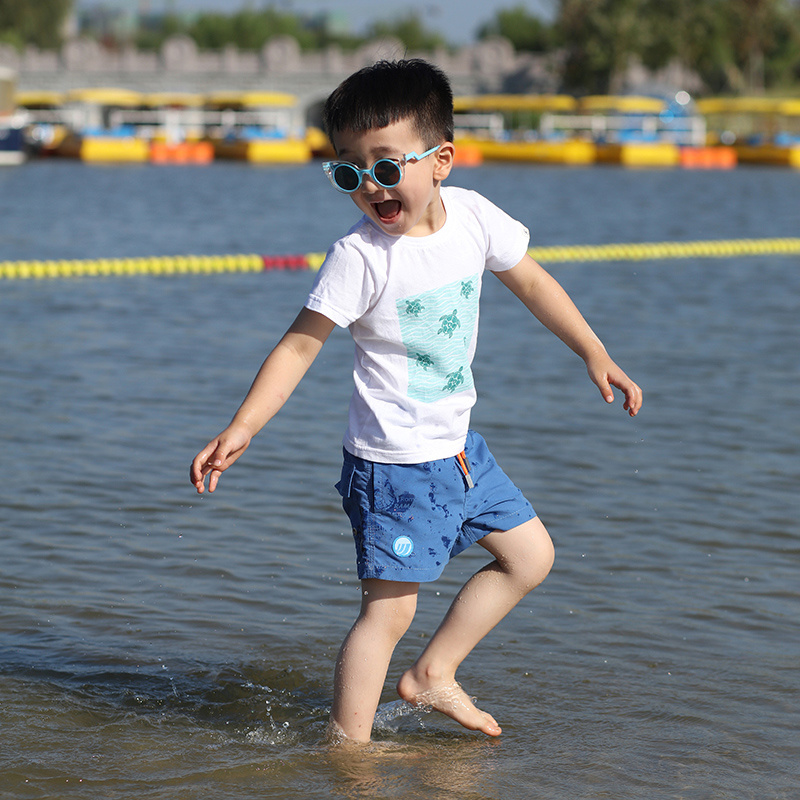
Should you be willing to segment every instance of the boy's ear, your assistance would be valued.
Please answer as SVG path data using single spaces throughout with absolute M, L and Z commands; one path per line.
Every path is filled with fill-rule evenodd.
M 444 180 L 449 174 L 453 166 L 455 152 L 455 148 L 453 142 L 445 142 L 434 155 L 436 163 L 434 171 L 434 178 L 440 181 Z

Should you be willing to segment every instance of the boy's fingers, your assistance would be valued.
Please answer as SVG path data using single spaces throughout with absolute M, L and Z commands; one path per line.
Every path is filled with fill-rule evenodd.
M 625 394 L 625 399 L 624 408 L 629 411 L 630 416 L 636 416 L 642 405 L 642 391 L 638 385 L 631 381 L 631 382 L 624 387 L 622 387 Z
M 611 374 L 606 376 L 602 376 L 597 379 L 596 383 L 600 391 L 607 403 L 613 403 L 614 399 L 612 386 L 615 386 L 622 391 L 625 397 L 623 407 L 629 412 L 630 416 L 635 416 L 641 408 L 642 402 L 642 392 L 639 386 L 625 375 L 619 375 Z
M 206 477 L 208 477 L 207 491 L 213 492 L 218 484 L 221 474 L 236 461 L 249 444 L 249 440 L 241 440 L 241 437 L 229 437 L 224 434 L 213 440 L 194 458 L 190 470 L 190 481 L 195 487 L 198 493 L 202 495 L 206 490 Z
M 194 459 L 190 468 L 190 481 L 201 492 L 205 476 L 214 469 L 223 466 L 225 455 L 221 451 L 219 443 L 214 442 L 199 453 Z
M 609 403 L 612 403 L 614 399 L 613 391 L 609 382 L 605 377 L 598 377 L 595 382 L 604 399 Z
M 199 455 L 192 462 L 190 469 L 190 482 L 195 485 L 202 481 L 203 477 L 202 470 L 202 462 Z
M 208 492 L 214 492 L 222 471 L 221 469 L 205 465 L 202 469 L 200 476 L 196 479 L 191 480 L 199 494 L 206 492 L 205 481 L 206 476 L 209 476 L 208 485 Z
M 631 393 L 632 397 L 629 401 L 629 409 L 631 416 L 635 416 L 642 407 L 643 399 L 643 394 L 641 389 L 638 385 L 634 384 L 633 389 Z
M 225 454 L 221 453 L 219 449 L 217 449 L 209 456 L 206 463 L 208 469 L 213 469 L 222 468 L 225 460 Z

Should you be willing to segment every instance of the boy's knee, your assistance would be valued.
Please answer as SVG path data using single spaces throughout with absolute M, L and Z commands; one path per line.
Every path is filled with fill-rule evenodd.
M 555 560 L 555 549 L 551 538 L 543 526 L 537 538 L 536 545 L 537 556 L 531 565 L 532 578 L 536 581 L 531 588 L 533 588 L 544 580 L 550 572 Z
M 555 558 L 555 549 L 554 544 L 549 534 L 545 533 L 545 538 L 542 544 L 543 551 L 542 556 L 544 562 L 546 566 L 548 574 L 554 564 Z
M 532 534 L 524 551 L 511 565 L 511 571 L 516 577 L 521 589 L 526 593 L 537 587 L 547 576 L 551 571 L 555 558 L 555 549 L 552 540 L 543 525 L 534 519 L 531 524 Z
M 408 629 L 415 616 L 417 601 L 416 591 L 412 592 L 391 592 L 387 594 L 365 586 L 364 590 L 361 617 L 368 624 L 380 627 L 385 635 L 399 641 Z
M 412 606 L 407 603 L 399 603 L 391 607 L 384 607 L 381 613 L 373 617 L 373 623 L 380 627 L 385 635 L 396 642 L 400 640 L 405 634 L 409 628 L 413 620 L 415 613 L 415 605 Z
M 543 546 L 542 562 L 543 574 L 540 580 L 540 583 L 550 573 L 555 561 L 555 548 L 551 538 L 550 538 L 548 534 L 546 542 Z

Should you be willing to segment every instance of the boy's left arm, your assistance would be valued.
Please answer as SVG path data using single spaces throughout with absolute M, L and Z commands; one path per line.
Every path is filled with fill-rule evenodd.
M 614 400 L 611 386 L 615 386 L 623 392 L 625 399 L 623 407 L 634 417 L 642 406 L 642 391 L 611 358 L 603 345 L 560 284 L 534 260 L 527 253 L 519 264 L 507 271 L 494 273 L 526 306 L 536 318 L 563 341 L 585 361 L 590 378 L 598 387 L 605 400 L 610 403 Z

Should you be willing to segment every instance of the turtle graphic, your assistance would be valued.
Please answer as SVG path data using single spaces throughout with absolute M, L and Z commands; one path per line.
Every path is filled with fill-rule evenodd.
M 421 301 L 417 299 L 406 301 L 405 313 L 411 316 L 418 317 L 420 313 L 425 309 Z
M 444 315 L 438 319 L 442 324 L 440 328 L 437 332 L 437 334 L 444 334 L 451 338 L 457 328 L 461 326 L 457 316 L 457 309 L 454 309 L 452 313 L 448 315 Z
M 475 286 L 473 285 L 472 281 L 463 281 L 461 284 L 461 290 L 460 292 L 463 297 L 468 299 L 475 290 Z
M 416 364 L 426 371 L 429 367 L 434 366 L 434 361 L 429 355 L 425 354 L 417 354 L 414 356 Z
M 452 372 L 447 375 L 447 381 L 442 390 L 452 393 L 456 391 L 460 385 L 464 383 L 465 379 L 463 373 L 464 368 L 462 365 L 456 372 Z

